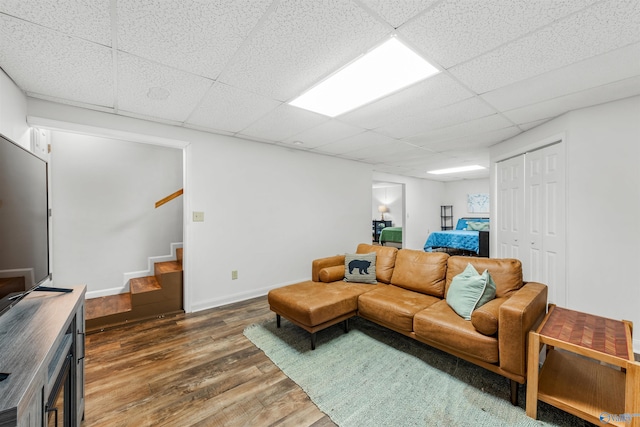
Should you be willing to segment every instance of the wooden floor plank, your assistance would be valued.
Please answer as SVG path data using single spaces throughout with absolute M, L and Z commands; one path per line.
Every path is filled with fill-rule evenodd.
M 265 296 L 219 308 L 128 325 L 86 336 L 86 402 L 84 427 L 121 426 L 265 426 L 271 425 L 329 427 L 335 425 L 328 416 L 321 412 L 302 390 L 279 370 L 268 358 L 242 334 L 245 327 L 274 317 L 267 304 Z

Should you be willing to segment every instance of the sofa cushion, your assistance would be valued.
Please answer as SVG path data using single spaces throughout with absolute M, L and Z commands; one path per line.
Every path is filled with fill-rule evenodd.
M 403 249 L 398 251 L 396 258 L 394 270 L 391 279 L 391 284 L 410 290 L 442 298 L 444 297 L 444 287 L 445 283 L 448 254 L 444 253 L 434 253 L 407 249 Z
M 376 254 L 376 275 L 378 281 L 386 284 L 390 283 L 391 277 L 393 272 L 398 249 L 394 247 L 374 245 L 360 243 L 357 248 L 356 253 L 361 254 L 365 254 L 375 252 Z
M 520 260 L 507 258 L 503 259 L 455 256 L 451 256 L 447 261 L 447 270 L 445 296 L 451 284 L 453 277 L 461 273 L 466 267 L 468 263 L 471 263 L 477 271 L 481 271 L 488 270 L 492 277 L 496 285 L 496 297 L 502 297 L 510 295 L 522 287 L 523 283 L 522 274 L 522 266 Z
M 329 283 L 307 281 L 274 289 L 268 292 L 268 301 L 272 311 L 309 327 L 316 326 L 346 314 L 357 311 L 357 300 L 359 295 L 375 289 L 377 286 L 384 287 L 388 285 L 375 285 L 339 282 Z
M 498 339 L 494 336 L 487 336 L 482 334 L 475 329 L 471 322 L 464 320 L 453 311 L 443 299 L 427 308 L 415 314 L 413 327 L 416 337 L 422 340 L 443 346 L 474 358 L 490 363 L 499 363 Z
M 344 279 L 345 269 L 344 265 L 335 266 L 325 267 L 319 270 L 318 276 L 321 282 L 329 283 L 337 281 L 340 281 Z
M 376 252 L 365 254 L 345 254 L 344 276 L 344 280 L 348 282 L 366 283 L 375 284 L 377 283 L 376 274 Z
M 507 300 L 507 296 L 502 298 L 496 298 L 473 311 L 471 315 L 471 322 L 475 329 L 482 334 L 490 336 L 496 334 L 498 330 L 499 318 L 499 309 L 503 302 Z
M 487 270 L 484 271 L 482 275 L 478 274 L 473 265 L 469 263 L 463 272 L 454 277 L 451 284 L 446 297 L 447 302 L 457 314 L 466 320 L 471 320 L 471 313 L 478 307 L 480 307 L 490 301 L 495 297 L 495 284 Z
M 414 314 L 441 300 L 434 297 L 411 291 L 392 285 L 381 285 L 376 289 L 361 295 L 358 299 L 358 314 L 361 316 L 393 329 L 407 332 L 411 332 L 413 328 L 413 318 Z

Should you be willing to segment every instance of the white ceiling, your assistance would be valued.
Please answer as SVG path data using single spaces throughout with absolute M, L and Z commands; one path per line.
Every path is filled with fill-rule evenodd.
M 470 164 L 489 166 L 488 147 L 574 109 L 640 94 L 640 2 L 634 0 L 263 0 L 0 0 L 0 66 L 28 96 L 186 127 L 371 163 L 378 172 L 442 180 L 487 177 L 487 170 L 449 176 L 426 175 L 426 170 Z M 443 72 L 399 92 L 333 119 L 287 105 L 288 101 L 394 33 Z

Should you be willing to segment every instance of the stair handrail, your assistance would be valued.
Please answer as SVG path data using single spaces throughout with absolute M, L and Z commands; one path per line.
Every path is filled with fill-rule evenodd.
M 177 191 L 160 200 L 155 203 L 155 208 L 157 208 L 180 196 L 181 196 L 185 190 L 181 189 Z

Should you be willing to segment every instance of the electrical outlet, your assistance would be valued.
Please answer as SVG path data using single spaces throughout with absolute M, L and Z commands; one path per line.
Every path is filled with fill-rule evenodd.
M 204 222 L 204 212 L 198 212 L 194 211 L 193 214 L 193 222 Z
M 238 272 L 237 270 L 233 270 L 231 273 L 231 276 L 232 280 L 237 280 L 238 278 Z

